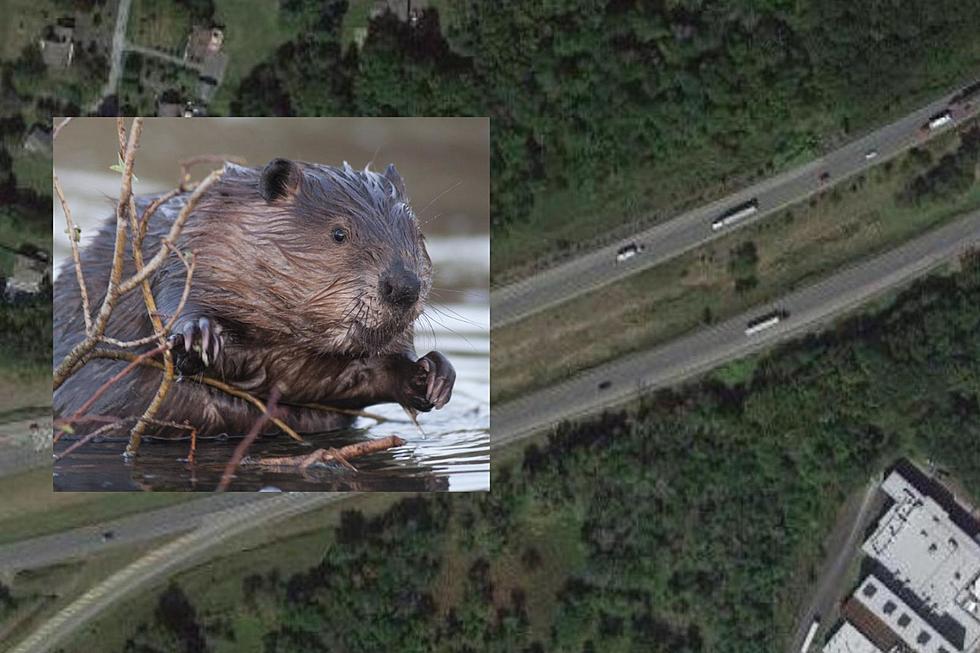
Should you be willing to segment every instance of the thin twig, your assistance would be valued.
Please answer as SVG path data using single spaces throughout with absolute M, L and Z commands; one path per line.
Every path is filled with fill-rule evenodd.
M 392 421 L 381 415 L 362 410 L 333 407 L 327 405 L 316 403 L 296 403 L 291 405 L 319 410 L 327 412 L 331 412 L 373 419 L 380 422 Z
M 165 240 L 165 245 L 172 250 L 187 270 L 184 289 L 175 312 L 169 317 L 168 321 L 159 332 L 155 331 L 152 335 L 135 340 L 127 341 L 121 341 L 105 336 L 101 337 L 101 341 L 123 348 L 130 348 L 150 343 L 158 340 L 169 335 L 174 324 L 182 312 L 188 298 L 191 287 L 196 260 L 192 252 L 188 251 L 186 256 L 178 251 L 174 245 Z M 191 259 L 188 264 L 187 258 Z
M 240 442 L 226 466 L 219 484 L 215 491 L 222 492 L 227 488 L 233 478 L 234 472 L 237 468 L 245 453 L 257 437 L 271 415 L 275 410 L 275 405 L 279 394 L 277 389 L 273 389 L 268 401 L 268 411 L 258 419 L 244 439 Z
M 265 404 L 256 397 L 245 391 L 210 377 L 196 375 L 189 377 L 182 377 L 186 380 L 213 387 L 235 397 L 241 398 L 257 407 L 263 414 L 268 412 Z M 101 358 L 131 361 L 135 359 L 136 355 L 129 352 L 110 350 L 94 350 L 89 354 L 88 358 Z M 305 443 L 304 439 L 293 429 L 277 417 L 270 417 L 271 421 L 293 439 L 301 443 Z M 159 362 L 151 359 L 145 359 L 140 362 L 141 365 L 154 367 L 158 369 L 163 369 L 163 365 Z
M 261 458 L 251 461 L 251 464 L 276 467 L 299 467 L 301 472 L 316 462 L 325 463 L 331 461 L 336 461 L 351 467 L 347 459 L 361 456 L 403 445 L 406 441 L 398 436 L 392 435 L 374 440 L 369 440 L 345 446 L 338 449 L 333 448 L 319 449 L 308 455 Z
M 60 132 L 72 119 L 71 117 L 65 117 L 64 119 L 54 126 L 52 133 L 52 140 L 56 139 Z
M 108 423 L 86 435 L 77 442 L 73 444 L 60 454 L 54 454 L 54 460 L 61 460 L 73 452 L 93 439 L 115 428 L 120 424 L 116 423 Z
M 181 189 L 175 189 L 166 193 L 152 202 L 143 213 L 140 223 L 139 234 L 141 243 L 145 236 L 148 225 L 148 221 L 160 206 L 171 199 L 179 193 Z
M 199 155 L 178 161 L 178 164 L 180 169 L 178 183 L 178 191 L 185 191 L 189 189 L 190 175 L 190 168 L 201 163 L 219 163 L 230 162 L 242 165 L 246 164 L 246 160 L 242 157 L 234 155 Z
M 167 396 L 174 379 L 173 355 L 166 343 L 166 334 L 158 313 L 155 299 L 148 280 L 144 279 L 141 284 L 145 307 L 154 331 L 158 336 L 164 359 L 164 374 L 156 393 L 140 419 L 130 432 L 130 441 L 125 452 L 129 457 L 137 453 L 141 439 L 148 425 L 148 420 L 152 420 Z M 134 264 L 137 274 L 143 271 L 142 241 L 137 220 L 137 211 L 134 198 L 130 196 L 129 213 Z M 182 260 L 183 256 L 177 255 Z
M 140 354 L 128 365 L 125 368 L 102 384 L 83 405 L 79 407 L 71 417 L 66 420 L 62 420 L 63 423 L 70 424 L 74 424 L 84 416 L 86 412 L 109 388 L 131 372 L 135 368 L 140 365 L 143 360 L 163 351 L 169 347 L 165 344 L 152 350 Z M 58 441 L 65 431 L 61 427 L 54 438 L 54 443 Z
M 122 117 L 117 117 L 117 127 L 119 147 L 119 156 L 121 160 L 125 157 L 126 149 L 126 132 L 124 120 Z
M 197 186 L 171 227 L 168 235 L 161 240 L 172 243 L 176 243 L 182 228 L 206 190 L 219 179 L 223 171 L 215 170 Z M 136 287 L 142 280 L 155 272 L 162 264 L 168 254 L 167 246 L 161 244 L 159 251 L 146 265 L 143 270 L 119 285 L 119 294 L 123 294 Z
M 67 379 L 79 364 L 92 351 L 103 334 L 107 320 L 118 297 L 133 289 L 161 266 L 169 253 L 166 246 L 162 245 L 156 255 L 144 266 L 143 270 L 116 286 L 112 294 L 107 294 L 93 328 L 93 337 L 89 337 L 74 347 L 58 366 L 53 376 L 55 390 Z M 213 172 L 199 184 L 178 216 L 164 240 L 175 243 L 182 229 L 184 224 L 207 188 L 219 178 L 222 171 Z
M 61 204 L 65 215 L 69 240 L 78 284 L 81 296 L 86 335 L 91 334 L 92 328 L 91 313 L 87 288 L 82 271 L 78 246 L 79 231 L 72 220 L 71 213 L 57 174 L 53 174 L 53 180 L 54 188 Z
M 58 366 L 53 375 L 53 389 L 57 390 L 79 364 L 86 354 L 93 349 L 105 331 L 108 321 L 117 298 L 126 291 L 122 290 L 119 285 L 123 266 L 122 257 L 125 247 L 126 222 L 125 217 L 132 191 L 132 170 L 142 128 L 142 118 L 135 118 L 126 151 L 120 196 L 116 214 L 116 236 L 110 276 L 104 300 L 92 328 L 92 332 L 69 352 Z M 120 121 L 120 132 L 124 133 Z M 132 283 L 133 288 L 139 281 Z

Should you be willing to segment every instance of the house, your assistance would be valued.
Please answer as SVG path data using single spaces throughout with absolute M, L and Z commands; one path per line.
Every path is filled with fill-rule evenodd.
M 374 19 L 386 13 L 394 14 L 399 21 L 403 22 L 407 22 L 414 26 L 418 21 L 423 11 L 428 4 L 427 0 L 377 0 L 370 12 L 370 18 Z
M 39 43 L 43 61 L 49 69 L 67 68 L 73 60 L 75 47 L 73 39 L 74 27 L 68 20 L 62 20 L 57 24 L 46 29 L 44 35 Z
M 41 291 L 41 287 L 45 280 L 50 278 L 49 264 L 39 258 L 16 254 L 13 273 L 7 280 L 3 293 L 6 301 L 13 302 L 31 297 Z
M 23 142 L 24 149 L 33 153 L 50 155 L 52 151 L 52 132 L 43 125 L 35 124 L 29 131 Z
M 207 57 L 221 52 L 224 38 L 223 30 L 216 27 L 208 28 L 194 27 L 188 38 L 183 57 L 184 61 L 192 63 L 203 63 Z
M 184 61 L 198 69 L 200 75 L 197 92 L 197 97 L 202 103 L 207 104 L 213 96 L 217 88 L 222 82 L 224 71 L 228 62 L 228 55 L 222 51 L 224 36 L 223 30 L 217 27 L 207 28 L 194 28 L 188 38 L 188 42 L 184 54 Z

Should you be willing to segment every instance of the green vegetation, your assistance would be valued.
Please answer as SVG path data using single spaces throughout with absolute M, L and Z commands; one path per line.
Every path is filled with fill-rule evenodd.
M 333 2 L 322 13 L 338 18 L 319 22 L 315 31 L 287 45 L 242 83 L 232 111 L 263 110 L 279 115 L 313 115 L 324 107 L 340 112 L 393 115 L 467 113 L 494 117 L 493 161 L 494 277 L 499 282 L 594 239 L 610 240 L 631 220 L 654 220 L 805 159 L 870 126 L 896 116 L 980 71 L 980 44 L 975 37 L 980 9 L 950 0 L 855 10 L 842 0 L 827 0 L 790 6 L 730 1 L 701 6 L 623 4 L 618 2 L 482 3 L 463 0 L 452 4 L 452 19 L 445 27 L 431 10 L 413 28 L 386 15 L 370 23 L 364 49 L 343 55 L 345 1 Z M 364 7 L 358 2 L 350 22 L 359 24 Z M 310 89 L 309 79 L 330 81 Z
M 302 28 L 292 19 L 289 13 L 280 10 L 278 4 L 273 2 L 257 3 L 250 0 L 215 0 L 214 21 L 224 27 L 225 37 L 223 48 L 228 57 L 228 65 L 225 71 L 223 81 L 209 107 L 209 112 L 216 115 L 228 115 L 231 98 L 241 82 L 258 64 L 272 55 L 278 47 L 285 43 Z
M 209 27 L 215 9 L 212 0 L 176 0 L 172 2 L 157 2 L 153 0 L 132 0 L 127 35 L 130 43 L 163 51 L 178 57 L 182 56 L 191 30 L 194 26 Z
M 973 446 L 980 419 L 980 254 L 964 258 L 960 272 L 919 282 L 878 313 L 851 318 L 827 333 L 794 342 L 758 359 L 732 386 L 709 380 L 647 397 L 630 410 L 558 427 L 545 444 L 530 444 L 519 461 L 504 466 L 495 458 L 493 493 L 407 497 L 379 514 L 347 509 L 331 532 L 253 550 L 218 567 L 201 566 L 137 610 L 128 605 L 126 623 L 109 615 L 84 636 L 124 627 L 130 634 L 110 650 L 291 651 L 618 651 L 751 653 L 782 649 L 795 626 L 793 621 L 824 537 L 846 499 L 899 456 L 931 457 L 950 469 L 975 496 L 980 496 L 980 450 Z M 314 564 L 300 571 L 274 571 L 297 568 L 291 552 L 301 540 L 304 560 L 321 551 Z M 241 600 L 233 601 L 228 585 L 238 581 Z M 226 564 L 238 564 L 238 572 L 229 576 Z
M 0 479 L 0 496 L 4 496 L 4 504 L 0 509 L 0 545 L 20 540 L 101 522 L 134 513 L 168 506 L 196 498 L 182 493 L 151 493 L 144 496 L 139 493 L 53 493 L 52 488 L 51 467 L 47 466 Z
M 977 120 L 856 177 L 844 180 L 818 195 L 650 269 L 494 331 L 492 361 L 494 368 L 493 399 L 498 402 L 549 384 L 565 376 L 633 352 L 648 349 L 704 325 L 723 320 L 798 288 L 847 264 L 883 251 L 980 206 L 980 173 L 978 169 L 980 125 Z M 947 172 L 952 166 L 961 172 Z
M 165 100 L 181 105 L 189 99 L 196 96 L 199 78 L 197 71 L 152 57 L 130 52 L 125 54 L 120 82 L 118 102 L 126 115 L 155 115 L 158 109 L 157 100 Z

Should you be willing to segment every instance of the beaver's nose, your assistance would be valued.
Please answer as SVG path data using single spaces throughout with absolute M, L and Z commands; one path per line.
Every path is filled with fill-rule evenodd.
M 402 309 L 406 309 L 414 305 L 418 299 L 421 287 L 421 283 L 418 277 L 400 264 L 392 267 L 380 280 L 380 293 L 383 300 Z

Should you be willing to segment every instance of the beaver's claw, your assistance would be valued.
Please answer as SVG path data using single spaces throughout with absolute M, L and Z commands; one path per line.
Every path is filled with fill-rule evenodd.
M 222 328 L 218 323 L 206 317 L 201 317 L 196 319 L 190 319 L 178 323 L 169 339 L 173 344 L 173 350 L 175 354 L 175 363 L 179 371 L 184 375 L 198 374 L 208 367 L 214 364 L 221 352 L 224 345 L 224 340 Z
M 436 351 L 431 351 L 416 362 L 426 371 L 425 384 L 425 400 L 430 406 L 427 410 L 433 408 L 440 409 L 446 405 L 450 399 L 456 376 L 455 370 L 445 356 Z

